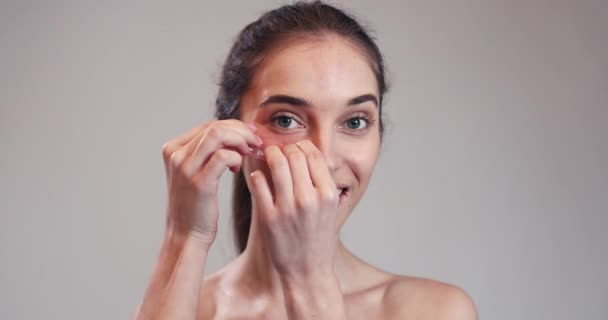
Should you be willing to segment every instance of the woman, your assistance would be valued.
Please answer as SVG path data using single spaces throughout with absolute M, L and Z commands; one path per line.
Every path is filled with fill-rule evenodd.
M 391 274 L 368 264 L 349 252 L 340 241 L 339 230 L 366 190 L 379 153 L 383 131 L 382 104 L 386 86 L 382 57 L 374 42 L 354 19 L 334 7 L 319 2 L 290 4 L 269 12 L 243 29 L 228 55 L 223 70 L 217 102 L 217 120 L 202 124 L 163 146 L 169 196 L 166 231 L 159 259 L 137 315 L 140 319 L 476 319 L 476 311 L 469 296 L 458 287 L 432 280 Z M 216 236 L 218 213 L 217 190 L 219 179 L 227 167 L 236 174 L 234 199 L 235 227 L 240 256 L 210 277 L 202 279 L 208 251 Z

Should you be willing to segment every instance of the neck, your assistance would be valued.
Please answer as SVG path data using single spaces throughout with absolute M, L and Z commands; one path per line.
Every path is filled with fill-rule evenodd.
M 259 224 L 258 215 L 256 211 L 254 202 L 252 212 L 251 225 L 246 247 L 239 258 L 242 264 L 241 270 L 243 271 L 243 276 L 250 279 L 248 282 L 256 287 L 254 288 L 266 292 L 280 292 L 280 285 L 278 273 L 272 264 Z

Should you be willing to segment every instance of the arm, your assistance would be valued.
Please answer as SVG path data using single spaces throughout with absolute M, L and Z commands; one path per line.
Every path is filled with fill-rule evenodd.
M 250 146 L 258 146 L 262 143 L 252 130 L 239 120 L 211 121 L 194 128 L 183 135 L 166 143 L 162 149 L 168 188 L 167 224 L 158 260 L 142 303 L 137 311 L 136 319 L 182 319 L 194 320 L 197 316 L 204 269 L 209 248 L 216 237 L 219 206 L 217 192 L 220 177 L 227 168 L 234 172 L 238 172 L 242 164 L 242 157 L 250 153 Z
M 196 319 L 201 287 L 209 245 L 204 241 L 195 236 L 174 232 L 168 227 L 163 240 L 159 257 L 143 300 L 138 309 L 135 319 L 139 320 L 158 319 Z
M 284 298 L 289 319 L 345 319 L 344 303 L 340 286 L 333 271 L 334 261 L 339 240 L 339 230 L 337 222 L 339 199 L 339 191 L 324 160 L 323 156 L 309 139 L 285 146 L 283 151 L 275 145 L 268 146 L 264 151 L 275 192 L 271 191 L 269 180 L 261 170 L 254 171 L 251 175 L 252 194 L 262 226 L 263 234 L 271 260 L 279 275 L 283 289 Z

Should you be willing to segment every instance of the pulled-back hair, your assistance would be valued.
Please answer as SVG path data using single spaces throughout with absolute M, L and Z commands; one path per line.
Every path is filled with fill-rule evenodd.
M 240 119 L 240 104 L 242 96 L 248 88 L 257 68 L 265 56 L 274 48 L 283 41 L 302 36 L 322 36 L 330 34 L 338 35 L 351 42 L 361 49 L 368 59 L 377 81 L 379 96 L 379 107 L 380 117 L 379 122 L 380 136 L 382 137 L 384 130 L 382 118 L 382 103 L 384 94 L 388 91 L 382 56 L 374 40 L 366 29 L 351 16 L 333 6 L 317 1 L 312 2 L 297 2 L 291 5 L 285 5 L 265 13 L 257 20 L 246 26 L 238 35 L 223 65 L 216 104 L 215 117 L 220 120 L 227 119 Z M 242 171 L 234 176 L 233 195 L 233 228 L 238 252 L 241 253 L 246 248 L 251 222 L 251 214 L 252 208 L 251 195 Z

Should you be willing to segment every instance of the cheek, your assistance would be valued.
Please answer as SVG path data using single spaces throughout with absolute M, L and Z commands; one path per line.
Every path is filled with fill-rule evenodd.
M 301 140 L 305 139 L 305 135 L 299 134 L 279 134 L 269 129 L 264 126 L 259 126 L 258 128 L 257 135 L 262 139 L 263 143 L 263 148 L 273 145 L 275 145 L 282 149 L 286 145 L 295 143 Z
M 372 173 L 375 167 L 379 153 L 379 144 L 372 139 L 365 141 L 356 141 L 344 146 L 340 149 L 345 158 L 348 167 L 362 180 L 366 180 Z M 365 152 L 353 152 L 353 150 L 365 150 Z
M 363 152 L 359 153 L 354 153 L 351 157 L 351 163 L 353 163 L 354 168 L 357 172 L 361 179 L 367 180 L 374 170 L 377 159 L 374 152 L 365 153 L 367 152 Z

